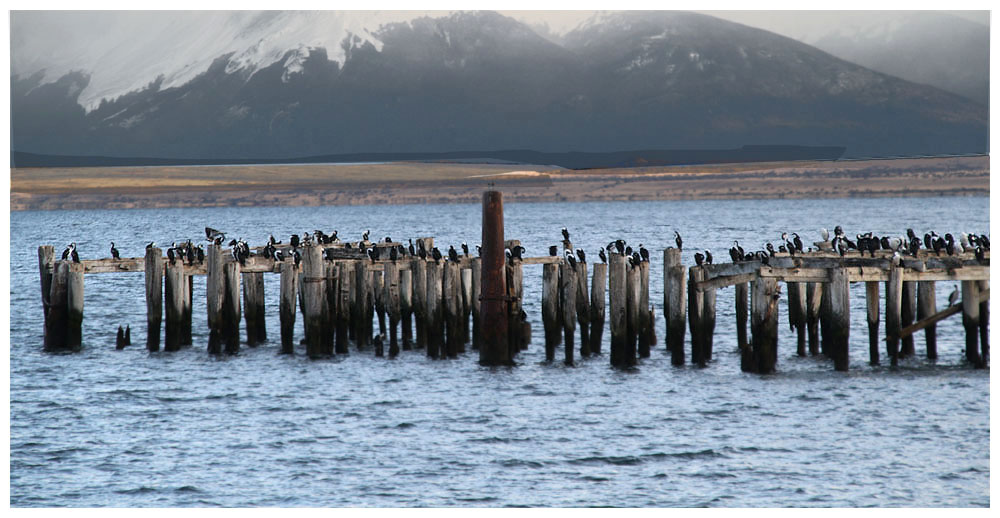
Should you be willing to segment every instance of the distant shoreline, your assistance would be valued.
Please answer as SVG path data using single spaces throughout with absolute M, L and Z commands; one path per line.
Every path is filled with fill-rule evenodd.
M 163 166 L 98 168 L 16 168 L 11 170 L 11 210 L 110 209 L 233 206 L 302 206 L 449 203 L 476 203 L 491 181 L 503 192 L 508 202 L 692 200 L 737 199 L 951 196 L 989 196 L 989 156 L 965 157 L 727 164 L 604 169 L 577 171 L 536 166 L 493 164 L 442 164 L 406 163 L 338 165 Z

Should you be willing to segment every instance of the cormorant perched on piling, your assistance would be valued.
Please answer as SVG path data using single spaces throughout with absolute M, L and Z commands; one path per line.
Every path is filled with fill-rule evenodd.
M 294 260 L 294 264 L 297 269 L 300 266 L 301 262 L 301 256 L 300 252 L 296 249 L 293 248 L 292 256 Z
M 285 258 L 282 250 L 279 249 L 274 252 L 274 259 L 280 262 L 283 262 Z
M 200 264 L 204 262 L 205 254 L 203 246 L 199 243 L 197 250 L 197 258 Z
M 80 259 L 77 250 L 76 244 L 74 243 L 73 242 L 71 254 L 71 258 L 74 263 L 80 263 Z
M 434 259 L 435 263 L 439 263 L 442 258 L 442 255 L 438 247 L 434 247 L 433 249 L 432 247 L 432 258 Z
M 558 251 L 558 247 L 557 245 L 553 245 L 549 247 L 549 255 L 555 257 L 553 256 L 557 256 Z
M 975 257 L 977 261 L 981 263 L 985 260 L 985 255 L 984 251 L 981 246 L 977 246 L 974 250 Z
M 280 244 L 280 242 L 276 241 L 272 233 L 269 236 L 269 244 L 271 245 Z
M 469 248 L 466 242 L 462 242 L 461 247 L 463 251 L 463 255 L 466 257 L 470 256 L 469 249 Z
M 576 269 L 576 259 L 574 256 L 572 251 L 566 249 L 565 254 L 565 258 L 569 264 L 572 269 Z
M 614 242 L 619 255 L 624 255 L 625 253 L 625 241 L 621 239 L 619 239 Z
M 730 256 L 733 263 L 739 262 L 744 259 L 743 255 L 740 250 L 735 246 L 729 249 Z
M 384 242 L 387 243 L 391 243 L 392 241 L 390 236 L 386 236 L 384 239 Z
M 705 252 L 705 260 L 706 264 L 712 264 L 713 262 L 713 258 L 711 253 L 710 250 L 706 249 Z M 648 258 L 644 260 L 648 262 Z
M 67 246 L 67 247 L 63 252 L 61 256 L 61 260 L 67 260 L 69 257 L 71 252 L 75 245 L 71 243 L 71 244 Z M 147 248 L 149 248 L 148 245 Z
M 601 259 L 602 263 L 606 264 L 607 262 L 607 256 L 604 249 L 603 248 L 599 250 L 599 258 Z
M 929 250 L 933 249 L 932 240 L 933 237 L 931 233 L 925 233 L 923 243 L 924 241 L 924 247 Z
M 409 244 L 408 248 L 410 256 L 416 256 L 415 249 L 412 238 L 409 238 Z
M 457 263 L 459 260 L 457 252 L 453 245 L 450 245 L 448 253 L 448 257 L 451 262 Z
M 175 261 L 175 250 L 173 246 L 169 248 L 166 251 L 169 264 L 174 265 Z M 235 249 L 234 251 L 234 258 L 235 256 Z
M 629 263 L 633 268 L 637 267 L 641 264 L 642 260 L 641 257 L 638 252 L 634 252 L 629 258 Z
M 476 245 L 477 255 L 479 257 L 481 257 L 481 247 L 480 245 Z
M 396 262 L 398 258 L 398 248 L 396 247 L 391 247 L 389 254 L 389 258 L 392 262 Z M 327 250 L 331 250 L 333 249 L 329 249 Z
M 945 248 L 945 243 L 943 238 L 937 237 L 938 238 L 933 238 L 932 247 L 936 255 L 940 256 L 940 251 Z
M 299 237 L 297 234 L 293 234 L 290 238 L 290 243 L 294 250 L 295 249 L 299 247 L 300 241 Z
M 633 250 L 631 246 L 627 246 L 625 249 L 625 255 L 630 256 L 633 254 Z
M 211 242 L 217 242 L 220 238 L 224 240 L 225 234 L 218 230 L 209 227 L 205 227 L 206 241 Z
M 915 256 L 918 254 L 920 247 L 921 242 L 918 237 L 914 237 L 910 239 L 909 248 L 909 253 Z
M 949 296 L 949 306 L 953 306 L 958 302 L 959 294 L 959 288 L 956 286 L 952 293 Z
M 640 243 L 638 252 L 639 252 L 642 261 L 645 262 L 649 262 L 649 251 L 643 247 L 642 243 Z
M 373 264 L 378 258 L 378 251 L 377 247 L 373 247 L 367 250 L 367 254 Z
M 753 256 L 760 261 L 763 265 L 768 266 L 769 264 L 769 257 L 767 253 L 763 251 L 757 251 Z
M 950 233 L 946 233 L 945 238 L 945 247 L 946 251 L 949 256 L 954 255 L 954 238 Z
M 702 266 L 704 262 L 705 258 L 705 257 L 702 253 L 698 252 L 694 253 L 694 258 L 697 266 Z
M 675 231 L 675 242 L 677 246 L 678 250 L 682 250 L 682 240 L 681 236 L 679 232 Z
M 523 246 L 517 245 L 511 249 L 511 254 L 513 258 L 520 260 L 522 259 L 522 254 L 527 250 Z
M 147 250 L 152 248 L 155 247 L 155 242 L 151 242 L 147 244 L 145 248 L 147 249 Z
M 795 249 L 799 252 L 803 252 L 803 243 L 800 237 L 797 233 L 795 233 L 791 234 L 794 236 L 793 243 L 795 247 Z
M 120 260 L 120 255 L 118 250 L 115 246 L 114 242 L 111 242 L 111 245 L 110 250 L 112 258 L 116 260 Z
M 576 249 L 576 253 L 580 263 L 586 263 L 586 256 L 585 252 L 581 247 L 580 249 Z
M 369 241 L 370 232 L 370 228 L 363 233 L 362 240 L 366 242 Z
M 773 246 L 770 242 L 768 242 L 765 247 L 771 257 L 775 257 L 775 250 Z
M 570 235 L 566 227 L 561 228 L 561 232 L 565 240 L 568 241 L 570 240 Z
M 422 241 L 418 243 L 418 254 L 417 254 L 420 259 L 425 260 L 427 259 L 427 252 L 425 246 L 424 246 Z

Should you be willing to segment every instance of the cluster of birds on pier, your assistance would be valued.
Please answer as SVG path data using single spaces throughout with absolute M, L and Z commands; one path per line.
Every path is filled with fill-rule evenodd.
M 630 266 L 635 267 L 644 262 L 649 262 L 649 252 L 640 242 L 635 250 L 622 239 L 617 239 L 610 242 L 603 248 L 599 249 L 598 256 L 602 263 L 608 263 L 608 254 L 616 254 L 625 256 Z M 587 262 L 585 249 L 579 248 L 572 249 L 568 247 L 564 252 L 564 257 L 571 267 L 575 268 L 578 262 L 584 264 Z M 553 245 L 549 247 L 549 257 L 558 257 L 558 245 Z M 570 243 L 570 234 L 567 228 L 563 227 L 561 231 L 565 243 Z M 519 247 L 523 253 L 523 247 Z

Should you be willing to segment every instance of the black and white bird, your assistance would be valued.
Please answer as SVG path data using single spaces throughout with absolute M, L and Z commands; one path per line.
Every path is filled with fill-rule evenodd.
M 218 230 L 214 229 L 210 227 L 205 227 L 206 241 L 211 242 L 216 242 L 221 238 L 223 241 L 225 238 L 225 234 Z
M 569 241 L 570 239 L 570 235 L 566 227 L 561 228 L 561 232 L 565 240 Z
M 581 247 L 580 249 L 576 249 L 576 253 L 580 263 L 586 264 L 586 256 L 585 252 Z
M 75 243 L 72 244 L 71 258 L 74 264 L 75 263 L 80 263 L 80 259 L 78 254 L 77 247 Z
M 795 233 L 791 234 L 794 236 L 793 243 L 795 247 L 795 249 L 799 252 L 803 252 L 803 243 L 800 237 L 797 233 Z
M 607 256 L 603 247 L 599 251 L 599 258 L 601 259 L 602 263 L 606 264 L 607 262 Z
M 566 260 L 569 264 L 572 269 L 576 269 L 576 259 L 574 256 L 572 251 L 566 249 L 565 254 L 565 258 Z
M 958 302 L 959 296 L 959 290 L 957 286 L 955 288 L 949 296 L 949 306 L 953 306 Z
M 362 241 L 366 242 L 369 241 L 370 231 L 370 229 L 369 229 L 364 232 L 362 237 Z
M 706 264 L 712 264 L 713 262 L 713 258 L 711 253 L 710 250 L 706 249 L 705 252 L 705 260 Z M 648 262 L 648 259 L 645 259 L 646 262 Z
M 644 248 L 642 243 L 641 242 L 638 246 L 639 250 L 638 250 L 642 261 L 645 262 L 649 262 L 649 252 L 648 250 Z
M 452 263 L 457 263 L 459 260 L 457 252 L 453 245 L 451 245 L 450 247 L 449 245 L 448 255 L 449 261 L 454 262 Z
M 279 262 L 283 262 L 285 258 L 284 253 L 282 250 L 279 249 L 274 251 L 274 256 L 275 260 Z
M 434 259 L 435 263 L 439 263 L 442 258 L 442 255 L 440 251 L 436 246 L 432 250 L 432 258 Z
M 463 251 L 463 255 L 467 257 L 470 255 L 469 247 L 466 242 L 461 242 L 461 247 Z
M 298 248 L 300 244 L 300 240 L 298 235 L 297 234 L 293 234 L 290 238 L 290 243 L 293 249 L 294 249 Z
M 110 252 L 113 259 L 118 260 L 120 259 L 120 255 L 118 250 L 115 246 L 114 242 L 111 242 L 110 248 Z
M 675 231 L 675 243 L 677 246 L 678 250 L 682 250 L 682 241 L 683 243 L 681 236 L 679 232 Z
M 295 267 L 299 267 L 301 263 L 301 254 L 298 249 L 293 248 L 292 255 L 294 262 Z
M 200 243 L 197 248 L 197 258 L 200 264 L 204 262 L 205 254 L 203 246 Z
M 697 266 L 702 266 L 705 260 L 705 256 L 702 253 L 698 252 L 694 253 L 694 258 Z
M 822 228 L 821 231 L 821 235 L 822 241 L 826 242 L 830 240 L 829 237 L 830 237 L 829 232 L 826 228 Z

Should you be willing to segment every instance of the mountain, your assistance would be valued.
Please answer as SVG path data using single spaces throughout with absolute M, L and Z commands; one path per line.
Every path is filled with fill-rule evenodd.
M 556 42 L 541 36 L 525 24 L 493 12 L 471 12 L 385 24 L 360 36 L 348 30 L 337 48 L 293 45 L 294 35 L 283 33 L 280 46 L 270 45 L 267 55 L 289 45 L 275 60 L 247 59 L 247 52 L 234 49 L 212 57 L 207 69 L 185 81 L 160 77 L 142 88 L 85 108 L 79 102 L 92 77 L 85 71 L 70 71 L 52 82 L 41 73 L 11 76 L 13 150 L 41 154 L 256 159 L 356 153 L 424 153 L 527 148 L 544 152 L 735 148 L 749 144 L 847 147 L 847 156 L 982 153 L 987 150 L 987 109 L 959 96 L 865 69 L 788 38 L 704 15 L 676 12 L 628 12 L 597 15 Z
M 989 27 L 984 25 L 943 13 L 917 12 L 902 16 L 872 15 L 867 18 L 867 23 L 848 30 L 842 29 L 822 35 L 810 43 L 818 48 L 851 62 L 914 82 L 929 85 L 964 96 L 986 106 L 989 100 Z

